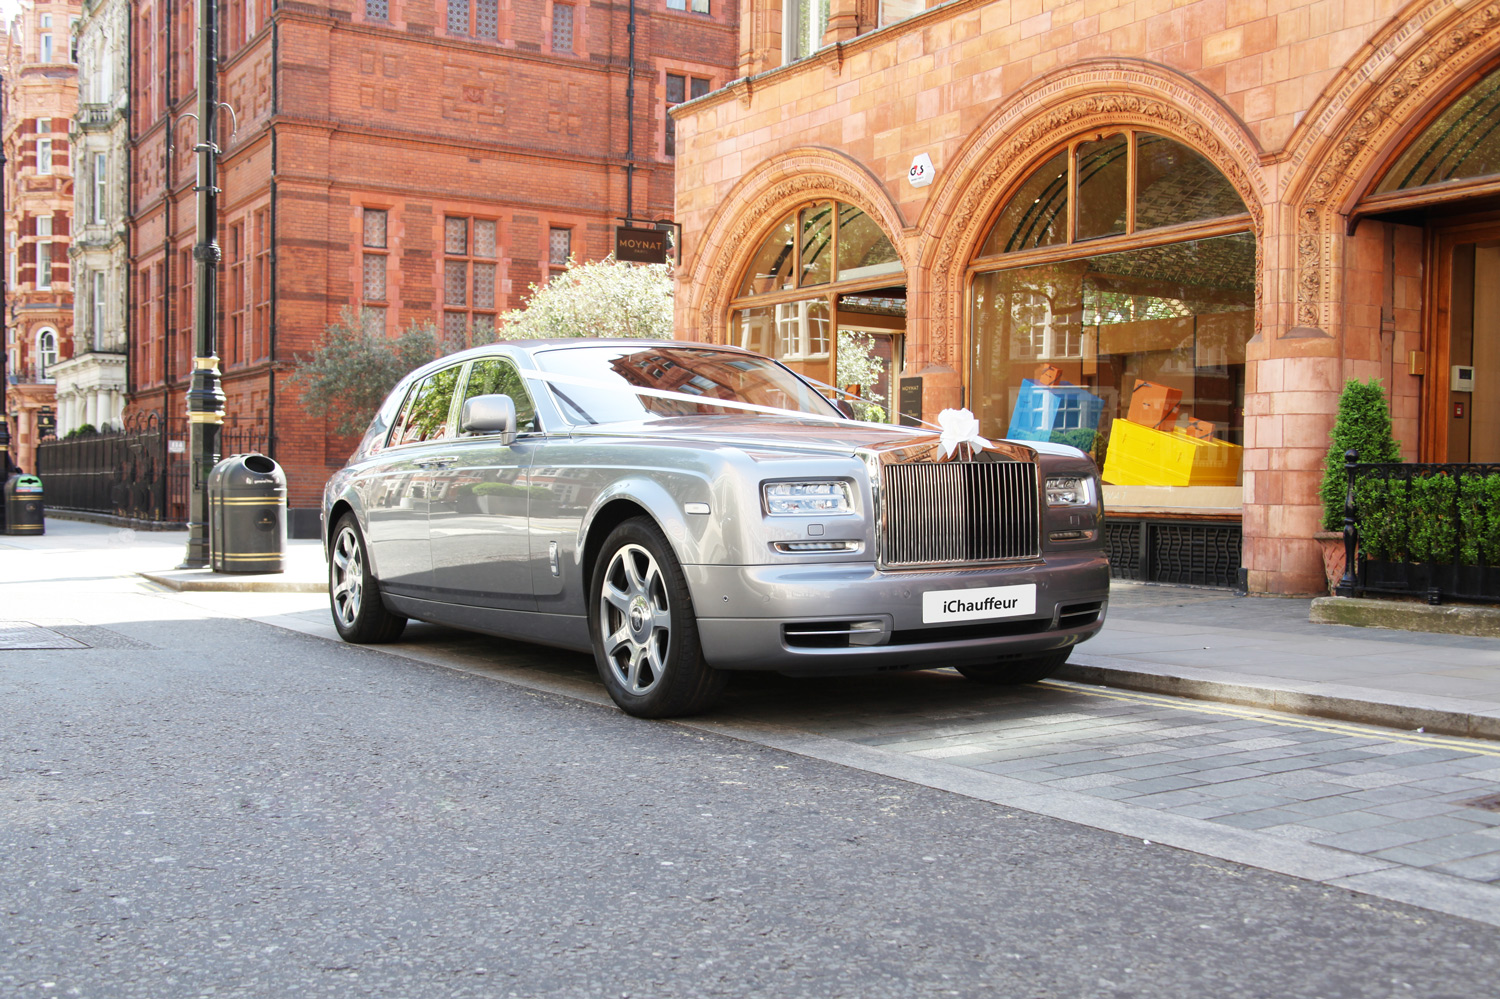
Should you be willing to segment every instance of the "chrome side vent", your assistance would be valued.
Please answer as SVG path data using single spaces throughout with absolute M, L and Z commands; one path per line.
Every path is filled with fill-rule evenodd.
M 1063 628 L 1074 628 L 1086 626 L 1097 621 L 1103 608 L 1103 603 L 1099 601 L 1089 603 L 1064 605 L 1059 608 L 1059 626 Z
M 783 625 L 783 640 L 788 647 L 816 648 L 842 648 L 881 645 L 887 638 L 887 626 L 885 621 L 876 620 L 801 622 Z
M 1039 496 L 1036 464 L 1019 461 L 940 462 L 891 463 L 882 466 L 882 563 L 888 566 L 930 566 L 1036 558 L 1040 552 Z

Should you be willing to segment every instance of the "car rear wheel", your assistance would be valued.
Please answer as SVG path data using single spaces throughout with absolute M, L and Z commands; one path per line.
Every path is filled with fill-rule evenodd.
M 608 536 L 595 563 L 589 611 L 590 628 L 597 668 L 611 697 L 622 710 L 637 717 L 659 718 L 691 714 L 704 710 L 721 691 L 728 676 L 704 663 L 692 601 L 681 569 L 660 529 L 649 519 L 635 517 L 620 524 Z
M 957 671 L 969 680 L 981 683 L 999 685 L 1016 685 L 1037 682 L 1050 676 L 1066 662 L 1072 650 L 1069 646 L 1060 650 L 1017 658 L 1000 660 L 992 663 L 957 666 Z
M 329 561 L 329 585 L 330 607 L 336 629 L 345 641 L 358 644 L 374 644 L 392 642 L 401 636 L 408 618 L 388 611 L 381 599 L 379 584 L 370 570 L 365 543 L 353 514 L 347 514 L 337 523 Z

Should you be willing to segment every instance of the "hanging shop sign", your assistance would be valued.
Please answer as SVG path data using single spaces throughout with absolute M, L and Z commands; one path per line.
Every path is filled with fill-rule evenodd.
M 667 262 L 669 254 L 669 239 L 667 230 L 635 228 L 617 226 L 615 233 L 615 259 L 624 262 L 662 264 Z

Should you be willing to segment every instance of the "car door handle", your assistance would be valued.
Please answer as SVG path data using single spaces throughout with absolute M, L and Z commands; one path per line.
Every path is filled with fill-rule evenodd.
M 459 456 L 438 456 L 416 460 L 413 464 L 420 468 L 426 469 L 439 468 L 446 468 L 457 462 Z

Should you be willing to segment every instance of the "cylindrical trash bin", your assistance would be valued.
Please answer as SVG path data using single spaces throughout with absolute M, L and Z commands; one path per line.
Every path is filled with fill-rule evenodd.
M 5 535 L 39 535 L 45 532 L 44 518 L 43 487 L 40 477 L 18 473 L 10 477 L 4 484 Z
M 269 457 L 259 454 L 244 454 L 222 459 L 211 471 L 207 484 L 209 515 L 210 558 L 212 571 L 230 573 L 283 573 L 286 542 L 286 478 L 280 466 Z

